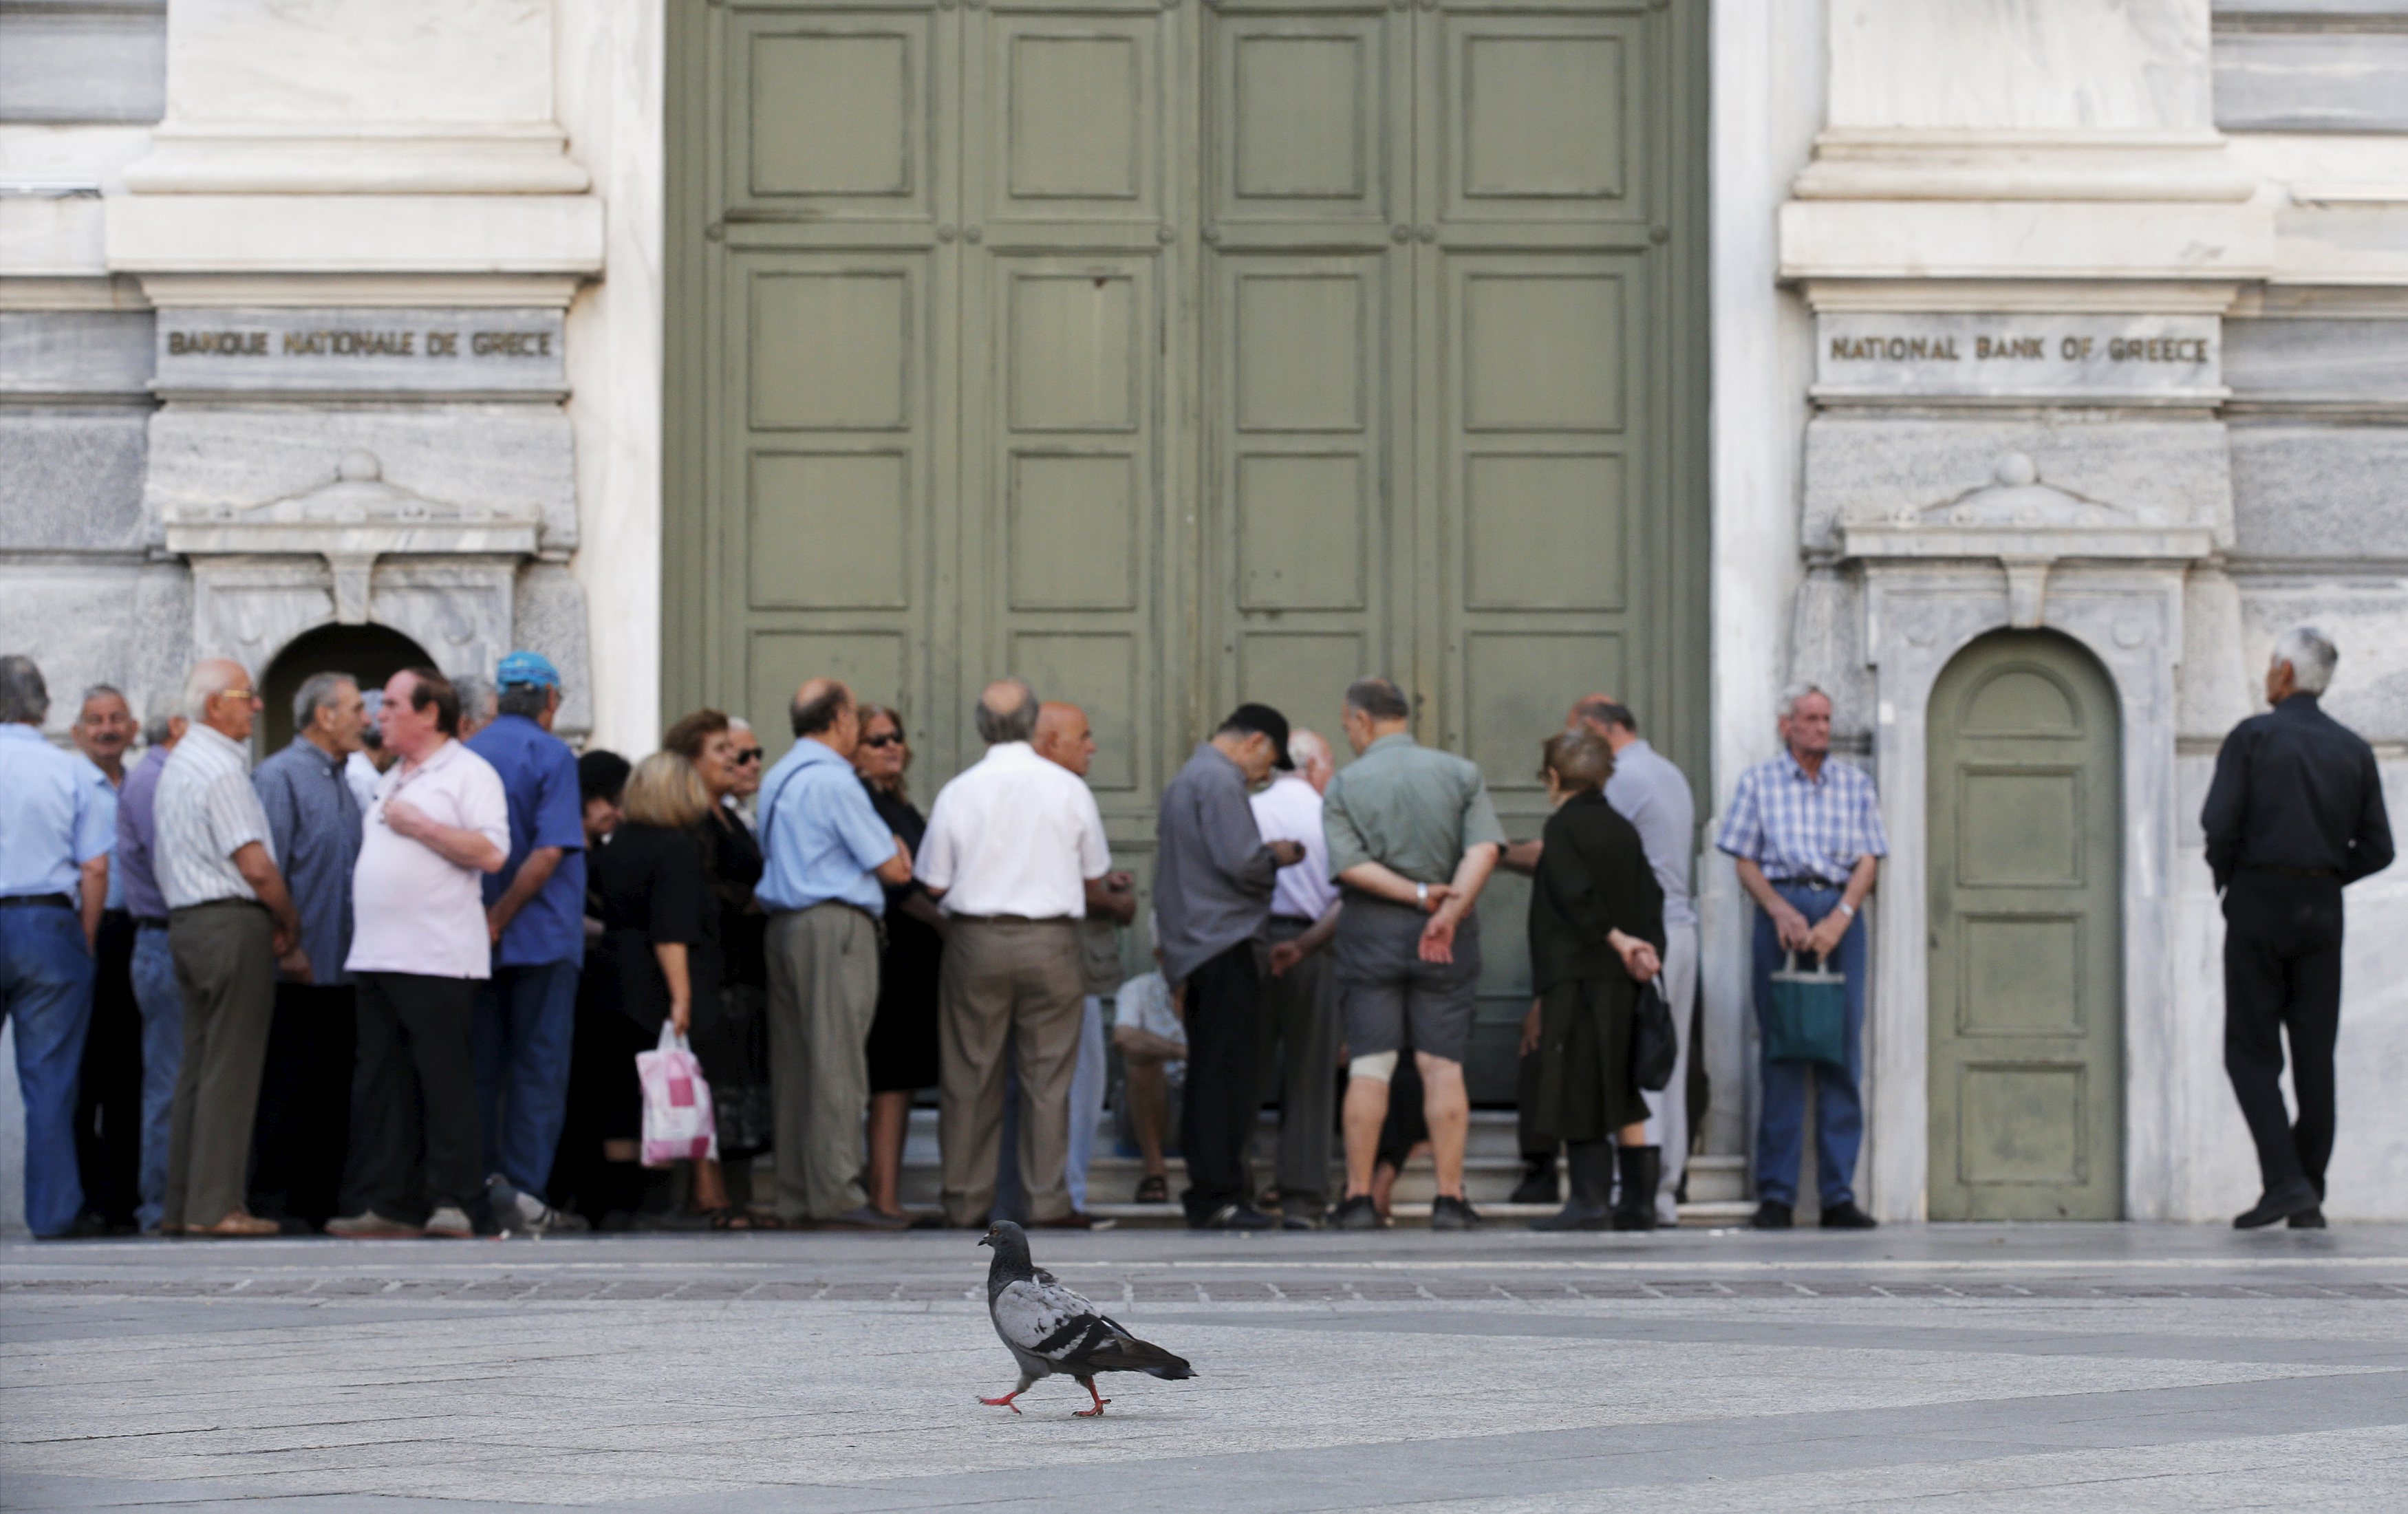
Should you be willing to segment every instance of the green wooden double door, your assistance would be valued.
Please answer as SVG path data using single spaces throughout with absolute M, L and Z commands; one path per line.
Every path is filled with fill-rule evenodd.
M 1087 708 L 1100 746 L 1091 778 L 1120 849 L 1143 860 L 1158 788 L 1221 712 L 1256 698 L 1334 737 L 1343 686 L 1364 672 L 1390 673 L 1417 699 L 1419 734 L 1480 761 L 1508 810 L 1537 811 L 1536 744 L 1580 693 L 1612 690 L 1648 715 L 1675 756 L 1702 759 L 1703 639 L 1699 240 L 1689 235 L 1703 145 L 1678 119 L 1697 107 L 1693 7 L 1369 0 L 1306 7 L 1169 0 L 1037 5 L 939 1 L 902 6 L 692 5 L 681 11 L 672 221 L 693 226 L 672 276 L 672 390 L 670 698 L 741 707 L 781 748 L 783 700 L 802 677 L 835 672 L 911 721 L 921 793 L 977 754 L 968 707 L 985 680 L 1010 671 Z M 1507 888 L 1492 909 L 1499 1015 L 1516 987 L 1520 896 Z

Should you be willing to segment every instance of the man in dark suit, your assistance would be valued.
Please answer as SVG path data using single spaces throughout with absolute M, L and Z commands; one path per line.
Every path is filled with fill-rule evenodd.
M 2394 854 L 2376 761 L 2369 744 L 2322 712 L 2318 703 L 2337 663 L 2337 650 L 2323 634 L 2304 625 L 2286 633 L 2275 644 L 2264 686 L 2272 712 L 2244 720 L 2224 741 L 2203 812 L 2207 859 L 2225 902 L 2226 1066 L 2258 1152 L 2264 1190 L 2257 1205 L 2235 1219 L 2236 1228 L 2256 1228 L 2286 1219 L 2293 1228 L 2321 1228 L 2325 1176 L 2335 1131 L 2333 1057 L 2341 996 L 2344 886 L 2387 867 Z M 2280 1085 L 2287 1031 L 2299 1118 L 2289 1121 Z

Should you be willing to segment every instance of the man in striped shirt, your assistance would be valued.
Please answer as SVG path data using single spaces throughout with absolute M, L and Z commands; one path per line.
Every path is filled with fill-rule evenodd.
M 1866 933 L 1856 911 L 1872 888 L 1886 844 L 1872 779 L 1858 768 L 1829 759 L 1832 701 L 1820 688 L 1802 683 L 1784 691 L 1778 711 L 1784 753 L 1743 772 L 1714 845 L 1735 858 L 1739 880 L 1761 907 L 1753 942 L 1753 983 L 1759 1014 L 1770 1000 L 1771 977 L 1790 952 L 1822 959 L 1846 977 L 1846 1065 L 1764 1061 L 1756 1171 L 1760 1204 L 1753 1224 L 1759 1229 L 1790 1228 L 1802 1153 L 1805 1093 L 1810 1077 L 1816 1083 L 1818 1186 L 1824 1229 L 1866 1229 L 1875 1223 L 1854 1201 L 1853 1178 L 1864 1132 L 1859 1083 L 1866 974 Z
M 244 1205 L 245 1186 L 278 967 L 306 978 L 309 968 L 294 904 L 269 848 L 267 819 L 250 780 L 248 747 L 260 700 L 241 664 L 222 659 L 201 663 L 185 684 L 184 703 L 191 723 L 161 775 L 154 801 L 154 869 L 169 915 L 169 941 L 183 1006 L 185 1047 L 171 1112 L 169 1164 L 161 1229 L 168 1234 L 239 1237 L 276 1235 L 277 1223 L 251 1216 Z

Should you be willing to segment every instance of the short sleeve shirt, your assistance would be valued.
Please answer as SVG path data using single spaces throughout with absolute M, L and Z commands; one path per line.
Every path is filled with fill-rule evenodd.
M 480 980 L 491 977 L 490 940 L 479 870 L 452 863 L 429 846 L 391 830 L 385 816 L 394 799 L 403 799 L 442 825 L 475 831 L 505 851 L 509 844 L 509 808 L 502 780 L 489 763 L 453 739 L 415 767 L 398 763 L 384 775 L 365 821 L 361 850 L 353 877 L 354 931 L 347 966 L 352 973 L 375 971 Z
M 1365 862 L 1377 862 L 1412 881 L 1434 884 L 1449 881 L 1467 849 L 1481 844 L 1505 845 L 1505 836 L 1479 768 L 1463 757 L 1418 745 L 1410 736 L 1400 733 L 1373 741 L 1354 762 L 1337 775 L 1324 797 L 1323 813 L 1331 878 Z
M 1861 857 L 1886 855 L 1886 842 L 1872 778 L 1853 765 L 1827 757 L 1818 775 L 1811 778 L 1789 751 L 1747 769 L 1742 775 L 1714 844 L 1719 851 L 1756 862 L 1769 880 L 1843 882 Z
M 85 759 L 52 746 L 34 725 L 22 723 L 0 724 L 0 897 L 63 893 L 78 899 L 81 864 L 109 852 L 115 841 L 115 798 L 104 776 Z
M 1294 773 L 1276 776 L 1268 787 L 1252 795 L 1251 803 L 1261 838 L 1267 842 L 1284 840 L 1298 842 L 1305 849 L 1305 860 L 1279 870 L 1271 908 L 1274 917 L 1317 921 L 1337 900 L 1338 892 L 1331 880 L 1322 798 L 1310 780 Z
M 807 737 L 798 741 L 764 778 L 759 805 L 766 868 L 754 894 L 766 910 L 802 910 L 832 899 L 882 917 L 886 892 L 873 871 L 896 854 L 895 834 L 879 813 L 851 764 L 826 745 Z
M 170 910 L 227 899 L 254 900 L 257 895 L 231 859 L 236 851 L 256 841 L 276 863 L 266 817 L 251 781 L 247 749 L 213 728 L 194 722 L 168 758 L 153 799 L 153 869 Z
M 505 714 L 497 718 L 466 742 L 468 749 L 492 765 L 502 780 L 509 809 L 509 856 L 503 872 L 483 877 L 483 896 L 487 908 L 498 902 L 531 852 L 541 848 L 562 848 L 563 857 L 541 890 L 520 908 L 505 930 L 494 958 L 496 967 L 580 962 L 584 949 L 582 919 L 586 881 L 582 808 L 575 755 L 567 746 L 524 715 Z
M 1034 752 L 1026 741 L 993 744 L 982 760 L 958 775 L 941 790 L 931 811 L 915 874 L 930 889 L 943 891 L 939 904 L 947 913 L 976 917 L 1009 915 L 1036 919 L 1084 919 L 1085 883 L 1111 871 L 1111 853 L 1097 807 L 1083 779 Z

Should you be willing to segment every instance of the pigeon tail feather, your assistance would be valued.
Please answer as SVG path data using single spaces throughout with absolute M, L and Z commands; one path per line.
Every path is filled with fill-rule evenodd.
M 1182 1380 L 1196 1376 L 1191 1364 L 1185 1360 L 1163 1349 L 1125 1334 L 1083 1356 L 1082 1364 L 1091 1370 L 1142 1372 L 1165 1380 Z

